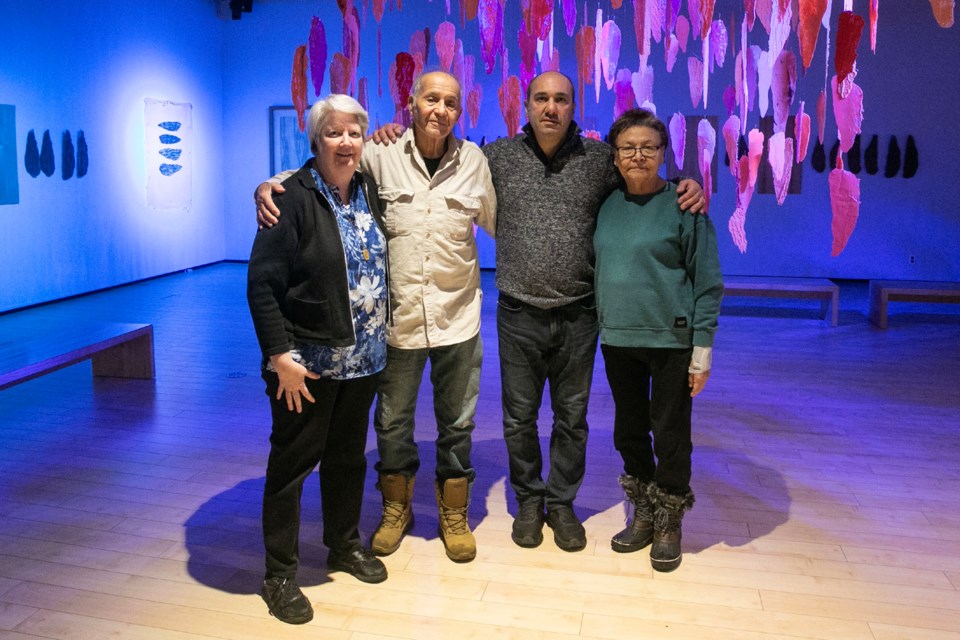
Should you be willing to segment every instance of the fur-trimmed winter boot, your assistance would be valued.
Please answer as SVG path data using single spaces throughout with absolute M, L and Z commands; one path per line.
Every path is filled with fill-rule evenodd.
M 414 478 L 399 474 L 380 474 L 378 485 L 383 497 L 383 508 L 381 520 L 371 539 L 371 552 L 383 556 L 391 554 L 398 548 L 405 534 L 413 527 L 414 521 L 412 509 L 412 499 L 414 484 Z
M 623 489 L 627 500 L 633 507 L 632 519 L 626 528 L 615 535 L 611 540 L 611 546 L 614 551 L 622 553 L 634 552 L 642 549 L 651 543 L 654 534 L 653 515 L 653 505 L 648 494 L 648 487 L 653 483 L 640 483 L 636 477 L 621 474 L 619 478 L 619 483 Z
M 455 562 L 467 562 L 473 560 L 476 555 L 476 541 L 469 527 L 468 517 L 469 497 L 469 484 L 467 478 L 454 478 L 445 480 L 442 484 L 435 483 L 436 496 L 439 512 L 439 534 L 445 548 L 446 555 Z
M 694 496 L 692 492 L 679 495 L 667 493 L 651 482 L 648 491 L 648 495 L 654 505 L 654 529 L 652 546 L 650 554 L 651 564 L 654 570 L 661 572 L 669 572 L 675 570 L 680 564 L 682 559 L 681 544 L 682 532 L 681 527 L 684 513 L 694 505 Z

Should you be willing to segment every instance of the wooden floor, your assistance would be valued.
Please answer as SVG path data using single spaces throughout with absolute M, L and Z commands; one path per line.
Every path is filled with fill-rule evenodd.
M 344 574 L 326 574 L 316 483 L 306 487 L 300 580 L 317 614 L 305 627 L 289 627 L 271 618 L 257 594 L 263 563 L 258 514 L 270 421 L 258 369 L 259 357 L 244 299 L 245 265 L 223 264 L 6 316 L 0 322 L 42 323 L 48 317 L 154 324 L 157 379 L 152 381 L 93 378 L 87 362 L 0 392 L 0 638 L 187 640 L 193 638 L 459 639 L 676 638 L 960 639 L 960 314 L 953 308 L 895 306 L 886 332 L 866 323 L 866 288 L 842 292 L 840 326 L 833 329 L 818 318 L 819 307 L 726 308 L 716 346 L 714 376 L 695 404 L 694 490 L 698 501 L 684 522 L 684 561 L 673 574 L 653 574 L 646 553 L 614 554 L 608 539 L 623 526 L 624 511 L 616 479 L 621 465 L 611 439 L 612 405 L 599 358 L 591 404 L 587 475 L 576 506 L 587 528 L 588 547 L 578 554 L 559 551 L 549 535 L 540 549 L 520 549 L 509 538 L 514 502 L 505 480 L 506 454 L 501 435 L 493 279 L 485 273 L 484 336 L 486 355 L 473 453 L 478 475 L 471 515 L 480 547 L 476 561 L 458 566 L 446 559 L 436 535 L 436 508 L 432 497 L 433 444 L 429 392 L 422 393 L 417 434 L 424 460 L 415 497 L 416 528 L 395 554 L 385 559 L 391 577 L 381 585 L 365 585 Z M 369 473 L 362 529 L 369 536 L 380 505 Z M 371 433 L 367 460 L 376 461 Z

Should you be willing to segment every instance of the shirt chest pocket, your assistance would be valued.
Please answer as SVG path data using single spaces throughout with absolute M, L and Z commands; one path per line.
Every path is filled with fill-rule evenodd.
M 419 217 L 414 202 L 414 192 L 408 189 L 388 188 L 381 187 L 378 191 L 379 197 L 383 203 L 384 207 L 385 226 L 389 237 L 393 237 L 412 234 Z
M 444 223 L 440 226 L 444 234 L 451 239 L 461 241 L 468 239 L 472 235 L 474 220 L 480 214 L 481 202 L 479 198 L 475 196 L 458 194 L 445 194 L 444 199 L 447 210 L 444 217 Z

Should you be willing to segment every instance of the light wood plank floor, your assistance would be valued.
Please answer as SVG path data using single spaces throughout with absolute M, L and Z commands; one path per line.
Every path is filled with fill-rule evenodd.
M 301 582 L 316 608 L 316 619 L 299 629 L 276 622 L 256 594 L 262 571 L 259 507 L 270 420 L 258 370 L 259 356 L 245 304 L 245 265 L 222 264 L 0 317 L 0 344 L 5 326 L 76 320 L 153 323 L 156 337 L 157 381 L 93 379 L 87 362 L 0 392 L 0 638 L 129 639 L 259 638 L 410 639 L 666 638 L 895 640 L 960 639 L 960 397 L 956 381 L 960 350 L 960 314 L 956 308 L 894 306 L 887 332 L 867 324 L 865 286 L 845 287 L 839 328 L 818 320 L 818 306 L 726 307 L 717 343 L 714 376 L 695 405 L 694 509 L 684 521 L 684 563 L 674 574 L 654 574 L 646 553 L 613 554 L 608 539 L 623 526 L 624 510 L 616 480 L 621 464 L 612 444 L 612 405 L 599 357 L 591 402 L 588 470 L 576 507 L 589 533 L 586 550 L 570 554 L 557 549 L 549 534 L 540 549 L 520 549 L 508 538 L 515 505 L 505 477 L 506 454 L 501 435 L 493 274 L 484 273 L 484 370 L 473 452 L 478 474 L 471 514 L 480 548 L 474 563 L 455 565 L 442 552 L 431 485 L 434 454 L 429 382 L 424 383 L 417 430 L 423 462 L 415 497 L 417 526 L 398 552 L 385 559 L 391 578 L 377 586 L 325 571 L 316 483 L 305 487 Z M 376 523 L 379 501 L 369 472 L 362 530 L 368 536 Z M 367 448 L 371 471 L 376 457 L 372 434 Z

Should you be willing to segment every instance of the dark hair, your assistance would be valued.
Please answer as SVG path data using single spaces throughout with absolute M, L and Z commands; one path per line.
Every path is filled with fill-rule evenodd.
M 607 136 L 607 143 L 615 147 L 616 143 L 618 137 L 627 130 L 634 127 L 647 127 L 656 131 L 660 134 L 662 146 L 666 149 L 669 145 L 669 136 L 667 126 L 654 114 L 648 110 L 640 108 L 636 108 L 624 112 L 612 125 Z
M 560 75 L 568 81 L 571 87 L 571 104 L 576 104 L 576 86 L 570 77 L 563 73 L 558 71 L 545 71 L 534 77 L 527 86 L 526 91 L 526 97 L 525 102 L 529 102 L 531 95 L 531 89 L 532 85 L 538 78 L 547 73 L 556 73 Z

